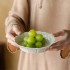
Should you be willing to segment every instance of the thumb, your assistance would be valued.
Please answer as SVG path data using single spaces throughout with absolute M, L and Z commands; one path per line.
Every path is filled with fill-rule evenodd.
M 24 31 L 23 27 L 17 25 L 13 25 L 13 31 L 17 34 L 15 35 L 19 35 L 23 33 Z

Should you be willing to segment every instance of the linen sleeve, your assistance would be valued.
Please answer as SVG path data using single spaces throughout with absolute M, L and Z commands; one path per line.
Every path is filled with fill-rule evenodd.
M 9 12 L 8 16 L 5 21 L 5 30 L 6 34 L 9 26 L 9 29 L 12 25 L 16 24 L 19 25 L 17 24 L 22 24 L 25 30 L 27 31 L 28 29 L 28 24 L 29 26 L 28 21 L 29 16 L 28 18 L 29 14 L 28 8 L 28 4 L 27 0 L 14 0 L 11 10 Z M 15 47 L 9 43 L 8 43 L 7 47 L 10 52 L 13 53 L 18 50 L 18 49 L 19 48 Z
M 14 0 L 11 10 L 10 9 L 9 14 L 7 18 L 6 17 L 5 26 L 7 29 L 7 26 L 15 24 L 21 24 L 19 23 L 23 24 L 23 25 L 26 30 L 29 24 L 28 23 L 28 18 L 29 14 L 28 9 L 28 4 L 27 0 Z

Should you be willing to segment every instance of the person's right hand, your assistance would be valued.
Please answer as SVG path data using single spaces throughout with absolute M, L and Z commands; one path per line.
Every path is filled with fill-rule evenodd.
M 9 24 L 6 28 L 6 34 L 7 42 L 11 44 L 12 46 L 16 46 L 15 47 L 11 47 L 14 48 L 19 46 L 15 43 L 15 36 L 22 34 L 25 30 L 22 24 Z

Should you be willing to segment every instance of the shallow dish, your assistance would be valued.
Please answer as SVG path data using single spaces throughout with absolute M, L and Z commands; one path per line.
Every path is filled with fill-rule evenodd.
M 45 36 L 46 41 L 48 44 L 49 45 L 45 44 L 46 45 L 40 48 L 29 48 L 21 45 L 23 39 L 27 34 L 28 36 L 28 32 L 23 33 L 22 35 L 16 36 L 15 41 L 18 45 L 21 51 L 27 52 L 30 53 L 41 53 L 47 51 L 48 48 L 54 43 L 55 43 L 55 39 L 53 35 L 46 32 L 37 31 L 38 34 L 42 34 L 43 36 L 44 38 Z

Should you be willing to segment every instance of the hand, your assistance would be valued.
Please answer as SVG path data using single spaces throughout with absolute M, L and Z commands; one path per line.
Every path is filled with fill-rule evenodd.
M 9 24 L 9 26 L 7 26 L 6 32 L 6 36 L 8 43 L 10 43 L 12 45 L 17 47 L 18 45 L 14 42 L 15 40 L 15 36 L 22 34 L 25 30 L 24 29 L 22 24 L 11 24 L 13 25 Z
M 70 30 L 63 30 L 63 31 L 53 34 L 55 37 L 64 36 L 65 36 L 67 37 L 63 40 L 57 42 L 52 45 L 49 49 L 52 50 L 61 50 L 68 46 L 69 44 L 70 46 Z M 69 52 L 70 50 L 70 49 L 68 50 Z

